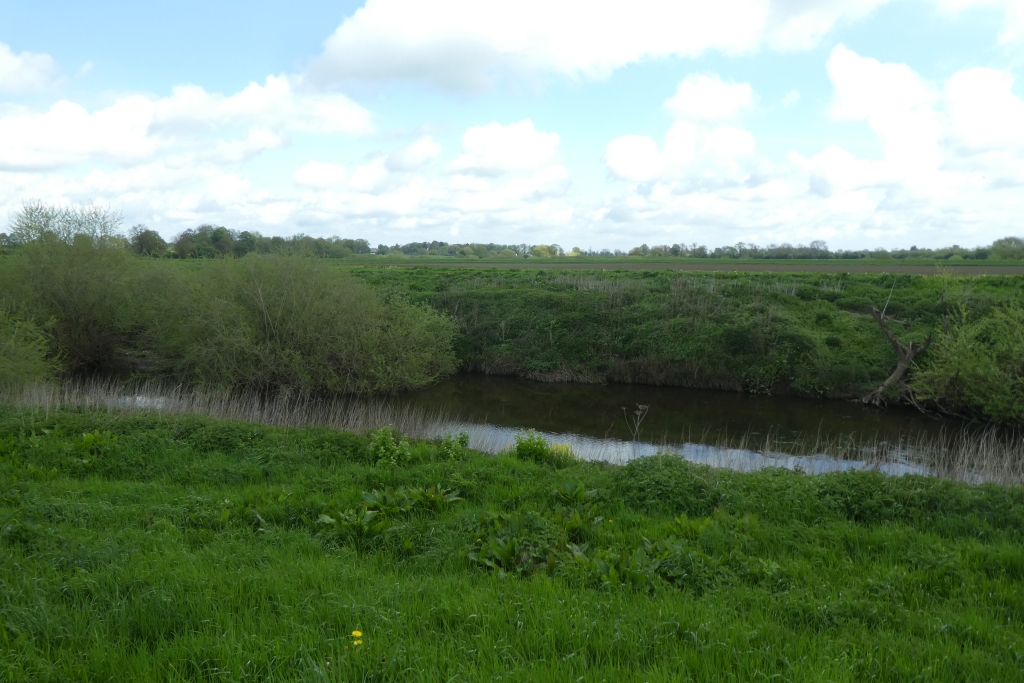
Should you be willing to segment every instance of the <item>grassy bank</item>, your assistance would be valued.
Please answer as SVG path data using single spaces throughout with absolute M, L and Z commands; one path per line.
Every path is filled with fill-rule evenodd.
M 966 485 L 929 478 L 888 478 L 866 473 L 813 477 L 779 471 L 742 474 L 698 468 L 672 458 L 649 458 L 621 468 L 579 463 L 538 443 L 523 442 L 518 457 L 467 453 L 457 441 L 402 445 L 385 433 L 369 436 L 320 428 L 292 429 L 190 417 L 96 411 L 31 411 L 0 407 L 0 582 L 0 669 L 3 680 L 213 681 L 348 680 L 738 680 L 1019 680 L 1023 655 L 1024 489 Z
M 375 289 L 427 303 L 457 320 L 460 331 L 456 350 L 465 368 L 480 372 L 515 375 L 538 379 L 633 382 L 765 392 L 789 391 L 805 395 L 846 397 L 860 395 L 882 382 L 895 367 L 895 353 L 875 321 L 866 314 L 869 306 L 885 307 L 898 337 L 920 341 L 930 334 L 939 337 L 950 316 L 963 308 L 973 318 L 982 320 L 1001 307 L 1018 307 L 1024 298 L 1024 279 L 1015 277 L 966 278 L 877 275 L 627 272 L 508 271 L 378 268 L 353 271 Z

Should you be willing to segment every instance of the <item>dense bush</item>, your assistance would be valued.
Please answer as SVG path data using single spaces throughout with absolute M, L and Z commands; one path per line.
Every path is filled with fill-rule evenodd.
M 140 261 L 119 245 L 81 235 L 70 240 L 39 239 L 25 243 L 0 262 L 0 304 L 46 335 L 50 361 L 58 361 L 64 375 L 125 370 L 158 373 L 178 381 L 224 387 L 268 389 L 286 387 L 305 391 L 388 392 L 426 385 L 454 369 L 454 327 L 446 317 L 425 306 L 411 304 L 399 297 L 383 298 L 361 283 L 309 258 L 255 256 L 207 263 L 205 268 L 191 269 L 172 262 Z
M 948 410 L 965 414 L 979 414 L 989 419 L 1003 422 L 1024 420 L 1024 310 L 1015 304 L 993 309 L 989 316 L 973 318 L 964 306 L 957 311 L 948 327 L 931 346 L 927 363 L 914 376 L 913 386 L 919 398 L 932 401 Z
M 358 281 L 343 275 L 314 260 L 295 257 L 251 257 L 213 262 L 188 278 L 177 280 L 177 289 L 168 295 L 166 318 L 157 323 L 157 338 L 165 355 L 172 360 L 173 375 L 188 381 L 230 387 L 264 388 L 285 386 L 303 390 L 361 393 L 395 391 L 428 384 L 454 369 L 453 343 L 454 327 L 445 317 L 423 306 L 416 306 L 396 298 L 385 301 Z
M 48 379 L 54 374 L 54 363 L 47 358 L 47 345 L 45 337 L 37 327 L 30 322 L 13 319 L 8 312 L 0 308 L 0 388 L 20 386 Z
M 42 240 L 25 244 L 0 264 L 0 303 L 12 309 L 20 316 L 45 329 L 50 340 L 53 357 L 59 357 L 66 372 L 91 371 L 110 367 L 118 349 L 136 326 L 139 307 L 134 301 L 138 288 L 131 283 L 137 271 L 137 263 L 123 248 L 96 243 L 82 235 L 68 243 L 61 240 Z

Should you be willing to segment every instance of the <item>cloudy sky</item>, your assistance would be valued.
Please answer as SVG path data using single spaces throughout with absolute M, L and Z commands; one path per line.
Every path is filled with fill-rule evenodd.
M 835 248 L 973 245 L 1024 230 L 1024 0 L 455 0 L 277 1 L 0 0 L 0 221 L 29 200 L 105 204 L 124 213 L 126 224 L 144 223 L 168 236 L 204 222 L 276 234 L 342 235 L 391 244 L 423 240 L 548 243 L 587 248 L 625 248 L 642 243 L 826 242 Z

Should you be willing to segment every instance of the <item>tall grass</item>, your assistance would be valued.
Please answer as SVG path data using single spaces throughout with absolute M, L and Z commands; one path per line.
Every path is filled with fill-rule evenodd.
M 81 380 L 61 384 L 37 384 L 0 391 L 0 402 L 23 408 L 34 408 L 46 413 L 72 407 L 84 409 L 105 408 L 129 412 L 152 411 L 174 414 L 188 414 L 276 426 L 301 427 L 322 426 L 344 431 L 363 432 L 389 426 L 410 437 L 421 438 L 435 435 L 437 425 L 452 421 L 443 409 L 429 410 L 399 404 L 388 399 L 347 396 L 325 399 L 303 392 L 282 391 L 272 395 L 255 392 L 229 392 L 199 387 L 169 386 L 158 382 L 124 383 L 111 380 Z
M 782 460 L 789 456 L 811 456 L 833 460 L 862 463 L 865 468 L 894 471 L 893 465 L 900 466 L 908 473 L 921 473 L 942 478 L 970 482 L 992 482 L 1008 485 L 1024 483 L 1024 439 L 1018 430 L 990 425 L 982 427 L 965 427 L 932 435 L 925 433 L 906 434 L 895 439 L 866 434 L 838 434 L 816 433 L 784 438 L 774 431 L 763 435 L 751 433 L 704 435 L 695 441 L 716 446 L 724 451 L 733 450 L 759 453 L 767 457 Z M 741 469 L 735 465 L 729 469 Z

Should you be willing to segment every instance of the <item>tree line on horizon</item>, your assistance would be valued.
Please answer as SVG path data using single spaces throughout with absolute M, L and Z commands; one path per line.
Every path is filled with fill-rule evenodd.
M 556 244 L 450 243 L 436 240 L 371 247 L 369 240 L 336 237 L 314 237 L 300 233 L 289 237 L 265 236 L 256 231 L 239 230 L 208 224 L 182 231 L 168 242 L 158 232 L 141 224 L 133 226 L 125 235 L 121 230 L 122 214 L 96 205 L 61 207 L 30 201 L 10 221 L 8 233 L 0 233 L 0 253 L 9 252 L 26 243 L 38 240 L 54 240 L 70 243 L 79 238 L 120 246 L 140 256 L 183 259 L 241 257 L 250 254 L 279 254 L 338 259 L 354 256 L 421 257 L 439 256 L 477 259 L 514 258 L 626 258 L 773 259 L 857 259 L 1024 260 L 1024 239 L 1010 236 L 996 240 L 990 245 L 971 248 L 955 245 L 939 248 L 830 250 L 824 241 L 816 240 L 807 245 L 783 243 L 764 246 L 748 243 L 712 248 L 693 242 L 649 246 L 644 244 L 626 251 L 605 249 L 597 250 L 574 247 L 568 251 Z

